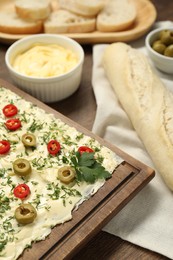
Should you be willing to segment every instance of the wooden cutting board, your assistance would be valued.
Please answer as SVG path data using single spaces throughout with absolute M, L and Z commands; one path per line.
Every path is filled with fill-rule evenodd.
M 53 228 L 51 234 L 43 241 L 33 243 L 32 248 L 26 249 L 19 259 L 22 260 L 30 260 L 45 259 L 49 260 L 66 259 L 70 259 L 98 232 L 135 196 L 137 195 L 139 191 L 147 185 L 155 175 L 154 170 L 127 154 L 121 150 L 95 135 L 91 132 L 54 110 L 48 106 L 9 83 L 0 79 L 0 86 L 6 87 L 22 97 L 26 100 L 31 102 L 49 113 L 53 113 L 55 117 L 60 119 L 69 125 L 74 127 L 78 130 L 98 140 L 103 145 L 108 147 L 124 160 L 117 168 L 110 179 L 105 184 L 95 195 L 81 205 L 78 210 L 73 212 L 72 216 L 73 216 L 72 220 Z

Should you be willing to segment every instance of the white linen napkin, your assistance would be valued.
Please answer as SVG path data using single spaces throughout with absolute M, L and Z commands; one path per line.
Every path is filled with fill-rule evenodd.
M 162 180 L 158 172 L 156 170 L 156 176 L 134 199 L 105 226 L 103 230 L 120 237 L 123 239 L 145 248 L 159 253 L 173 259 L 173 194 L 167 187 Z M 92 84 L 97 104 L 97 108 L 95 120 L 93 127 L 93 132 L 110 142 L 129 154 L 151 167 L 155 168 L 150 157 L 147 153 L 143 145 L 132 126 L 126 114 L 120 105 L 115 94 L 110 85 L 104 73 L 104 70 L 101 63 L 102 54 L 106 46 L 105 44 L 93 45 L 93 63 Z M 173 76 L 164 74 L 158 71 L 160 77 L 166 86 L 173 91 Z M 129 44 L 147 55 L 144 42 L 145 36 L 139 40 Z M 173 26 L 173 23 L 169 21 L 155 23 L 154 27 Z

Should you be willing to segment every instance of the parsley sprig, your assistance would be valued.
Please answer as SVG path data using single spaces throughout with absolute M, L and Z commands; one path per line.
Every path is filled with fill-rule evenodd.
M 81 154 L 78 152 L 76 152 L 74 157 L 73 155 L 71 159 L 74 168 L 75 168 L 77 175 L 77 180 L 80 181 L 85 181 L 88 183 L 94 183 L 99 179 L 106 179 L 111 177 L 111 174 L 107 171 L 105 169 L 94 157 L 94 153 L 88 153 L 86 152 Z

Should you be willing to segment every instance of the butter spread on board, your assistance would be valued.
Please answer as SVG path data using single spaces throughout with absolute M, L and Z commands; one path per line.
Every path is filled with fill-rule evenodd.
M 72 51 L 59 45 L 55 44 L 47 44 L 35 43 L 35 44 L 25 51 L 16 55 L 16 56 L 12 62 L 12 67 L 18 72 L 27 76 L 38 77 L 45 77 L 43 78 L 49 77 L 58 76 L 66 73 L 76 66 L 78 59 L 77 55 Z
M 60 167 L 72 164 L 72 156 L 74 161 L 75 151 L 81 146 L 87 146 L 93 149 L 96 160 L 111 174 L 114 170 L 122 161 L 115 153 L 106 147 L 101 145 L 98 141 L 80 132 L 57 118 L 52 114 L 48 114 L 42 109 L 25 100 L 21 97 L 6 88 L 0 87 L 0 139 L 7 139 L 10 143 L 10 151 L 6 154 L 0 157 L 0 252 L 0 259 L 7 260 L 17 259 L 20 256 L 24 249 L 31 245 L 32 241 L 44 240 L 51 232 L 51 228 L 58 224 L 61 224 L 72 219 L 72 210 L 77 210 L 80 204 L 91 197 L 105 183 L 105 179 L 98 179 L 93 183 L 89 183 L 85 181 L 75 181 L 71 184 L 62 184 L 57 177 L 57 172 Z M 30 187 L 30 194 L 24 201 L 24 203 L 29 203 L 34 206 L 37 212 L 37 216 L 33 222 L 27 225 L 19 224 L 16 220 L 14 216 L 15 209 L 21 205 L 22 201 L 14 196 L 13 191 L 16 186 L 25 183 Z M 2 111 L 8 102 L 16 105 L 18 109 L 18 114 L 14 116 L 21 120 L 22 127 L 14 131 L 10 131 L 4 127 L 4 123 L 7 119 Z M 20 176 L 14 173 L 13 168 L 13 162 L 19 158 L 23 158 L 28 160 L 32 167 L 32 173 L 28 176 Z M 47 143 L 52 139 L 56 139 L 61 145 L 61 151 L 55 156 L 50 155 L 47 148 Z M 26 132 L 34 134 L 36 138 L 36 148 L 25 147 L 22 141 L 22 137 Z

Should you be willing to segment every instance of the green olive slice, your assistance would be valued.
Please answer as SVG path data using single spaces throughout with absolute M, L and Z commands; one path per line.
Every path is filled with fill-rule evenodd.
M 74 169 L 75 168 L 73 168 L 70 166 L 65 166 L 61 167 L 58 171 L 58 177 L 60 181 L 66 184 L 68 184 L 74 180 L 75 179 L 75 175 L 76 173 Z
M 18 222 L 18 223 L 23 224 L 28 224 L 33 222 L 37 215 L 36 209 L 30 204 L 21 204 L 17 209 L 16 207 L 15 213 L 15 217 Z
M 14 173 L 20 176 L 25 176 L 31 173 L 32 169 L 31 168 L 30 162 L 28 160 L 21 158 L 18 159 L 13 162 L 13 167 Z
M 24 145 L 24 146 L 29 147 L 35 147 L 36 145 L 36 139 L 35 135 L 34 135 L 30 133 L 27 133 L 22 136 L 22 141 Z

